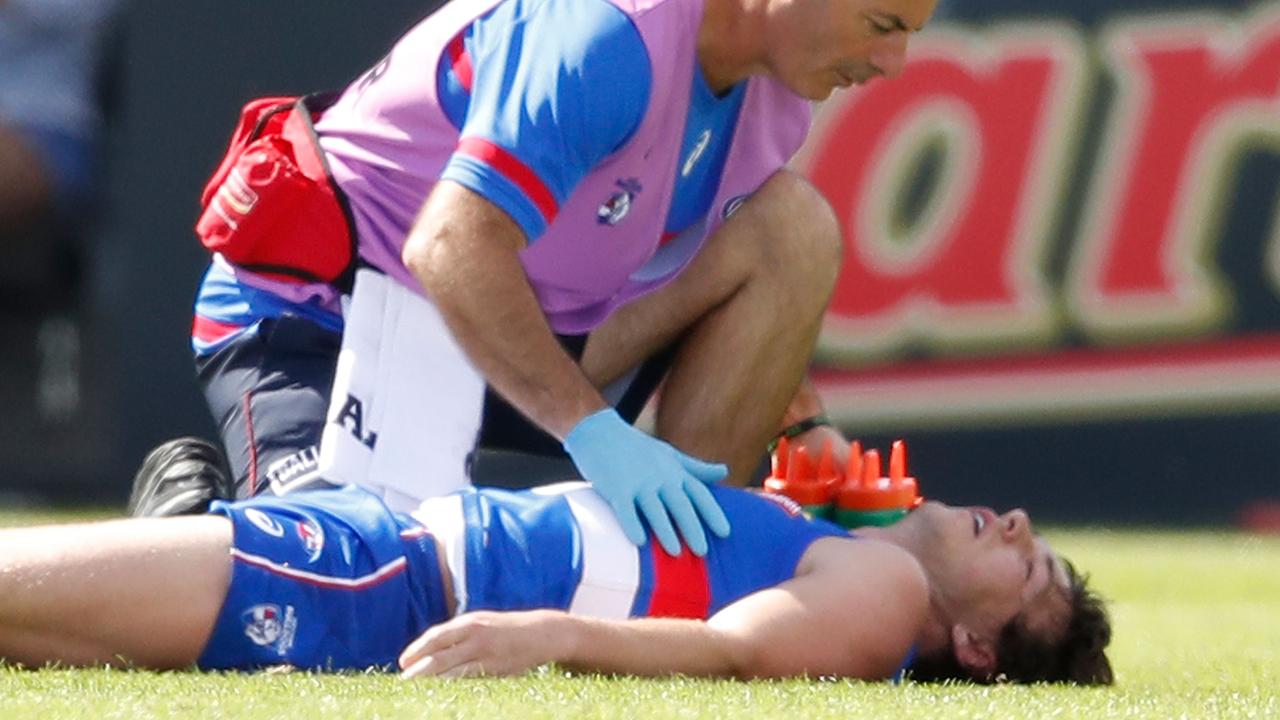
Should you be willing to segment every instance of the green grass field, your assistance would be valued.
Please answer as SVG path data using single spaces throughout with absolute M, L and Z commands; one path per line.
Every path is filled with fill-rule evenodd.
M 1280 539 L 1231 534 L 1077 530 L 1056 529 L 1045 533 L 1057 547 L 1093 576 L 1095 585 L 1111 600 L 1115 632 L 1111 655 L 1119 683 L 1113 688 L 922 686 L 810 681 L 743 683 L 680 679 L 656 680 L 568 677 L 549 668 L 520 679 L 403 682 L 386 675 L 319 676 L 303 673 L 251 675 L 162 674 L 116 670 L 30 672 L 0 668 L 0 719 L 185 717 L 349 719 L 360 718 L 683 718 L 713 720 L 733 718 L 1074 718 L 1280 718 Z M 0 513 L 0 525 L 26 524 L 59 516 Z

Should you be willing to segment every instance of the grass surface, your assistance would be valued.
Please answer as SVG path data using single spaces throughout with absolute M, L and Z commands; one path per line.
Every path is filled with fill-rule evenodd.
M 226 675 L 98 670 L 46 670 L 33 672 L 0 667 L 0 719 L 186 717 L 348 719 L 359 718 L 684 718 L 712 720 L 731 718 L 1076 718 L 1280 718 L 1280 539 L 1232 534 L 1053 530 L 1046 533 L 1055 546 L 1093 576 L 1094 584 L 1111 601 L 1115 632 L 1111 655 L 1119 680 L 1116 688 L 921 686 L 808 681 L 744 683 L 681 679 L 651 680 L 568 677 L 548 668 L 523 679 L 401 682 L 387 675 L 318 676 L 305 673 Z M 28 524 L 57 518 L 26 513 L 0 513 L 0 525 Z M 74 520 L 102 514 L 88 511 Z

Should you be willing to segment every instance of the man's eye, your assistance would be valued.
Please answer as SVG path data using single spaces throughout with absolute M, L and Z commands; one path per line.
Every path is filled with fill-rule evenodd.
M 895 28 L 890 24 L 885 24 L 873 18 L 867 18 L 867 21 L 870 27 L 873 32 L 882 35 L 891 33 Z

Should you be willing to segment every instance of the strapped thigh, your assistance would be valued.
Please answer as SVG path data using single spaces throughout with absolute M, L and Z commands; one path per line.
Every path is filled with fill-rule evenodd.
M 448 329 L 434 304 L 373 269 L 358 270 L 349 307 L 320 454 L 320 474 L 331 482 L 358 484 L 381 496 L 393 510 L 409 510 L 426 498 L 442 495 L 471 484 L 466 470 L 467 458 L 475 447 L 483 406 L 484 382 Z

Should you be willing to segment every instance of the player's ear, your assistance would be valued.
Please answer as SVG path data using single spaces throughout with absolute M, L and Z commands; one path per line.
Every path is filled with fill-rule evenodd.
M 997 663 L 995 641 L 971 630 L 964 625 L 958 624 L 951 627 L 952 643 L 956 660 L 973 678 L 980 679 L 990 678 L 995 672 Z

